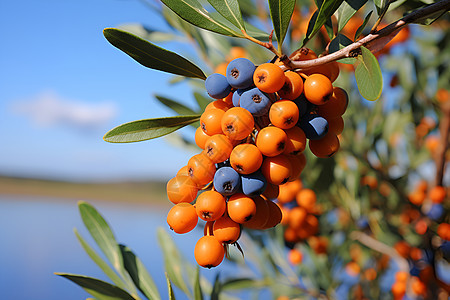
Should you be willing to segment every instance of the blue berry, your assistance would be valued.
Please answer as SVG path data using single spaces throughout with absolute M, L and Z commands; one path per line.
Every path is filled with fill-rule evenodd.
M 233 60 L 228 64 L 226 72 L 226 77 L 229 84 L 233 87 L 238 89 L 247 88 L 253 85 L 253 74 L 256 68 L 254 64 L 249 60 L 245 58 L 238 58 Z
M 250 174 L 244 175 L 243 173 L 241 176 L 241 185 L 242 191 L 245 195 L 250 196 L 257 196 L 263 193 L 264 192 L 267 185 L 267 181 L 266 179 L 260 170 Z
M 271 102 L 268 96 L 257 88 L 256 87 L 246 91 L 241 95 L 240 100 L 240 107 L 247 109 L 253 116 L 261 116 L 267 114 L 270 108 Z
M 221 74 L 217 73 L 214 73 L 207 77 L 207 78 L 205 82 L 205 87 L 207 92 L 212 98 L 219 99 L 225 98 L 231 91 L 231 87 L 228 82 L 225 76 Z
M 314 105 L 308 101 L 304 95 L 305 94 L 301 94 L 299 97 L 292 101 L 297 105 L 297 106 L 299 110 L 299 116 L 300 118 L 307 113 L 311 111 Z
M 240 106 L 240 98 L 243 93 L 248 90 L 250 89 L 248 88 L 244 88 L 246 89 L 238 89 L 233 93 L 232 100 L 233 106 L 238 107 Z
M 433 220 L 437 220 L 443 215 L 444 211 L 444 209 L 442 205 L 440 204 L 433 204 L 430 209 L 426 214 L 429 218 Z
M 311 140 L 317 140 L 325 136 L 328 131 L 328 121 L 324 118 L 316 114 L 306 114 L 301 118 L 299 122 L 299 126 L 304 132 L 307 138 Z
M 232 195 L 237 192 L 238 192 L 241 185 L 241 181 L 240 174 L 238 173 L 231 167 L 226 166 L 221 168 L 217 170 L 214 176 L 213 183 L 215 190 L 223 195 L 227 196 Z

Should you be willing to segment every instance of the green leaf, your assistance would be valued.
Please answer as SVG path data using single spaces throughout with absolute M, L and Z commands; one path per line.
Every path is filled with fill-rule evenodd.
M 342 4 L 343 0 L 330 0 L 328 1 L 323 1 L 318 11 L 317 16 L 314 21 L 312 17 L 311 19 L 310 24 L 312 26 L 312 30 L 307 35 L 304 42 L 302 43 L 304 44 L 314 36 L 331 16 L 332 16 L 339 7 Z M 311 23 L 312 20 L 313 23 Z
M 198 266 L 197 266 L 196 270 L 194 286 L 194 299 L 197 300 L 203 300 L 203 295 L 200 283 L 200 270 Z
M 204 111 L 204 110 L 209 103 L 212 102 L 211 99 L 198 92 L 194 92 L 194 97 L 196 101 L 199 106 L 200 111 Z
M 123 281 L 111 267 L 99 256 L 96 252 L 82 237 L 75 228 L 74 232 L 78 240 L 82 246 L 85 251 L 89 256 L 101 269 L 119 288 L 126 289 L 126 285 Z
M 426 25 L 430 25 L 446 13 L 448 12 L 447 9 L 443 9 L 438 11 L 437 11 L 430 15 L 426 16 L 425 16 L 414 21 L 413 23 L 417 24 Z
M 186 284 L 186 280 L 183 276 L 182 268 L 183 264 L 183 259 L 180 254 L 177 247 L 171 238 L 166 231 L 162 228 L 158 228 L 157 233 L 158 241 L 163 253 L 166 272 L 168 277 L 172 281 L 174 285 L 181 289 L 187 296 L 191 294 Z
M 355 35 L 354 39 L 357 40 L 363 31 L 367 24 L 373 12 L 374 11 L 370 11 L 366 16 L 364 20 L 362 25 L 358 28 L 355 34 Z
M 377 60 L 375 56 L 365 47 L 361 47 L 362 54 L 358 56 L 355 65 L 355 76 L 359 91 L 364 98 L 371 101 L 377 100 L 381 95 L 382 90 L 383 86 L 383 80 L 381 71 Z
M 118 272 L 122 274 L 124 273 L 123 262 L 122 256 L 118 245 L 115 239 L 114 235 L 109 226 L 105 220 L 98 212 L 93 206 L 83 201 L 79 201 L 78 204 L 79 209 L 82 220 L 92 237 L 113 266 Z
M 169 300 L 175 300 L 175 297 L 173 289 L 168 275 L 166 271 L 165 275 L 168 287 L 168 290 Z
M 157 46 L 147 41 L 129 33 L 118 29 L 110 28 L 106 28 L 103 32 L 105 37 L 111 44 L 124 52 L 141 64 L 146 67 L 174 74 L 193 78 L 206 79 L 206 77 L 202 70 L 186 59 L 175 53 Z
M 222 286 L 219 280 L 219 274 L 221 273 L 217 273 L 215 277 L 215 279 L 213 285 L 213 290 L 212 288 L 210 299 L 213 300 L 217 300 L 219 299 L 219 295 L 221 291 Z
M 237 0 L 208 0 L 209 3 L 225 18 L 235 26 L 242 30 L 245 30 L 245 27 L 240 8 L 239 3 Z
M 278 43 L 278 48 L 280 49 L 286 35 L 290 22 L 291 17 L 293 13 L 295 4 L 295 0 L 269 0 L 270 15 L 271 17 Z
M 229 36 L 238 37 L 243 37 L 243 34 L 232 29 L 227 26 L 221 22 L 215 19 L 209 12 L 204 9 L 200 3 L 196 0 L 161 0 L 163 3 L 180 17 L 186 21 L 198 27 L 221 34 Z
M 175 131 L 183 127 L 199 120 L 200 115 L 191 115 L 187 116 L 179 116 L 147 119 L 129 122 L 118 126 L 114 128 L 105 134 L 104 139 L 105 141 L 113 143 L 125 143 L 143 141 L 152 139 L 166 135 Z
M 330 53 L 333 53 L 353 43 L 349 38 L 342 34 L 338 34 L 330 43 L 329 48 Z M 356 58 L 344 58 L 339 60 L 339 62 L 349 64 L 353 64 L 356 62 Z
M 141 261 L 128 247 L 121 245 L 121 249 L 125 268 L 130 275 L 134 283 L 139 290 L 149 299 L 161 299 L 157 288 L 152 278 Z
M 337 10 L 336 12 L 337 18 L 338 32 L 340 32 L 355 13 L 363 6 L 364 6 L 367 1 L 368 0 L 344 0 Z
M 163 96 L 157 95 L 155 95 L 155 98 L 160 102 L 167 107 L 171 109 L 175 112 L 180 115 L 194 115 L 198 113 L 196 112 L 190 108 L 178 102 L 179 101 L 172 100 Z
M 382 11 L 384 10 L 386 6 L 389 2 L 389 0 L 373 0 L 374 3 L 376 7 L 378 15 L 381 15 Z
M 72 281 L 81 287 L 87 292 L 93 296 L 98 299 L 105 300 L 136 300 L 129 293 L 118 287 L 111 284 L 98 279 L 93 278 L 82 275 L 73 274 L 65 273 L 55 273 L 56 275 L 61 276 Z

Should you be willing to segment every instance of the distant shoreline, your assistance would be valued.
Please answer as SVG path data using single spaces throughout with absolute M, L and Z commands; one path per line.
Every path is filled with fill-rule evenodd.
M 147 204 L 158 206 L 171 206 L 167 198 L 165 188 L 165 183 L 152 181 L 101 183 L 81 183 L 29 178 L 23 178 L 0 176 L 0 195 L 25 196 L 28 198 L 33 196 L 42 198 L 43 197 L 84 200 L 92 200 Z

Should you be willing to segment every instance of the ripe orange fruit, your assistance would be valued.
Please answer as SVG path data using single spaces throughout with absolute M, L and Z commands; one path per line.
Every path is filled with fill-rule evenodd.
M 267 219 L 267 222 L 264 224 L 263 229 L 268 229 L 274 227 L 280 223 L 283 217 L 282 212 L 280 208 L 277 204 L 270 200 L 267 200 L 266 202 L 268 206 L 269 211 L 269 215 Z
M 279 128 L 284 129 L 288 129 L 294 127 L 297 123 L 299 119 L 299 112 L 298 107 L 293 101 L 289 100 L 280 100 L 274 103 L 273 103 L 269 110 L 269 118 L 272 124 Z
M 197 263 L 201 266 L 205 268 L 210 268 L 218 266 L 222 262 L 225 255 L 225 251 L 223 245 L 213 236 L 202 236 L 197 242 L 194 249 L 194 255 Z
M 308 48 L 304 47 L 301 48 L 293 52 L 289 57 L 291 60 L 296 61 L 300 61 L 309 60 L 317 58 L 317 57 L 316 53 L 312 50 Z
M 185 202 L 189 203 L 193 201 L 197 195 L 198 189 L 197 184 L 193 181 L 191 177 L 186 175 L 178 175 L 173 178 L 169 180 L 166 187 L 167 191 L 167 195 L 169 199 L 172 203 L 177 204 L 181 202 Z
M 446 196 L 446 189 L 442 186 L 436 186 L 431 189 L 430 190 L 428 195 L 429 195 L 430 200 L 434 203 L 442 203 L 444 200 Z
M 195 207 L 189 203 L 181 202 L 172 207 L 169 212 L 167 216 L 167 222 L 171 229 L 176 233 L 183 234 L 188 232 L 195 228 L 198 222 L 198 218 Z
M 329 78 L 324 75 L 320 74 L 312 74 L 305 80 L 304 85 L 304 93 L 308 101 L 316 105 L 322 105 L 326 103 L 330 98 L 333 92 L 333 87 L 331 82 Z
M 181 168 L 179 170 L 176 175 L 184 175 L 189 176 L 188 171 L 188 167 L 186 166 L 188 165 L 184 166 Z
M 302 207 L 294 207 L 289 211 L 288 218 L 288 223 L 290 227 L 294 229 L 298 229 L 302 227 L 305 223 L 306 217 L 308 214 L 306 210 Z
M 356 262 L 352 261 L 347 264 L 345 269 L 348 274 L 352 276 L 358 276 L 358 275 L 360 272 L 360 268 L 358 264 Z
M 450 239 L 450 224 L 448 223 L 442 223 L 438 225 L 437 229 L 437 233 L 438 235 L 441 239 L 449 241 Z
M 214 221 L 213 230 L 213 235 L 217 238 L 219 242 L 229 244 L 236 242 L 239 238 L 241 233 L 241 228 L 240 224 L 234 221 L 228 216 L 226 214 Z
M 203 186 L 213 180 L 216 169 L 215 165 L 204 153 L 200 153 L 195 155 L 190 158 L 187 164 L 188 168 L 188 172 L 193 181 L 197 183 L 198 186 Z
M 285 82 L 281 89 L 278 91 L 278 95 L 279 95 L 281 99 L 295 100 L 297 98 L 302 94 L 303 90 L 303 81 L 301 77 L 298 73 L 292 71 L 284 72 L 285 76 Z
M 304 151 L 304 150 L 306 146 L 306 137 L 304 132 L 300 127 L 296 126 L 292 127 L 292 128 L 285 130 L 286 136 L 287 134 L 287 139 L 285 149 L 283 153 L 285 154 L 289 154 L 296 155 Z
M 230 218 L 237 223 L 242 224 L 252 219 L 256 212 L 256 205 L 253 199 L 241 193 L 237 193 L 229 197 L 227 205 L 227 211 Z
M 309 140 L 309 147 L 312 153 L 316 156 L 320 158 L 327 158 L 332 156 L 338 151 L 340 147 L 340 143 L 339 140 L 334 132 L 330 131 L 324 136 L 324 137 L 318 140 Z
M 408 194 L 408 200 L 412 203 L 418 206 L 422 205 L 425 200 L 426 197 L 426 193 L 421 191 L 415 190 Z
M 340 116 L 330 119 L 326 119 L 328 122 L 328 130 L 329 132 L 333 132 L 334 134 L 338 135 L 342 133 L 344 128 L 344 121 L 342 117 Z
M 286 133 L 281 129 L 277 127 L 273 126 L 269 126 L 261 129 L 258 133 L 256 137 L 255 143 L 256 145 L 263 155 L 271 157 L 276 156 L 282 153 L 286 147 L 287 137 Z
M 315 207 L 317 198 L 316 199 L 316 194 L 313 190 L 305 188 L 303 189 L 302 189 L 297 193 L 296 198 L 297 204 L 301 207 L 305 208 L 307 212 L 313 212 Z
M 340 72 L 338 63 L 335 61 L 327 63 L 326 63 L 310 69 L 305 70 L 304 73 L 307 75 L 317 74 L 321 74 L 325 76 L 330 79 L 331 82 L 334 82 L 337 78 L 338 77 Z
M 233 145 L 229 138 L 223 134 L 215 134 L 209 138 L 205 143 L 205 147 L 203 153 L 214 163 L 219 163 L 224 161 L 228 159 L 233 149 Z
M 303 255 L 302 252 L 297 249 L 293 248 L 295 249 L 291 249 L 288 253 L 288 261 L 293 265 L 297 265 L 301 263 L 303 259 Z
M 261 168 L 262 173 L 269 183 L 275 184 L 279 185 L 287 182 L 291 176 L 292 166 L 287 156 L 285 155 L 281 154 L 273 157 L 268 157 L 264 158 Z
M 220 121 L 225 113 L 225 111 L 221 109 L 215 108 L 210 108 L 212 109 L 205 110 L 202 114 L 200 118 L 200 126 L 205 133 L 211 136 L 215 134 L 217 134 L 222 133 L 222 129 L 221 126 Z
M 263 159 L 261 152 L 255 145 L 251 144 L 244 143 L 236 146 L 231 152 L 230 157 L 230 164 L 238 173 L 243 174 L 250 174 L 256 172 L 260 167 L 262 163 Z
M 263 92 L 268 93 L 274 93 L 280 90 L 283 86 L 285 82 L 285 75 L 282 69 L 278 65 L 271 63 L 265 63 L 258 66 L 254 72 L 253 76 L 253 80 L 256 87 Z
M 395 245 L 394 243 L 394 248 L 400 256 L 405 257 L 403 258 L 408 258 L 409 256 L 410 250 L 411 248 L 409 244 L 405 241 L 401 240 L 402 241 L 398 241 Z
M 227 136 L 232 140 L 241 140 L 245 138 L 253 131 L 254 123 L 254 119 L 250 112 L 244 108 L 238 107 L 233 107 L 226 111 L 223 116 L 220 123 L 223 133 Z
M 218 100 L 213 101 L 208 104 L 205 108 L 204 111 L 206 111 L 212 109 L 220 109 L 224 111 L 226 111 L 233 106 L 221 99 L 218 99 Z
M 301 153 L 297 155 L 289 155 L 288 157 L 291 163 L 292 168 L 290 180 L 294 180 L 298 179 L 298 178 L 305 167 L 306 165 L 306 157 L 304 153 Z
M 276 199 L 279 195 L 279 187 L 280 186 L 269 183 L 267 183 L 266 188 L 262 195 L 268 199 Z
M 198 196 L 195 204 L 197 215 L 202 219 L 206 221 L 212 221 L 216 220 L 221 217 L 224 213 L 226 209 L 226 201 L 224 197 L 219 193 L 211 190 L 212 191 L 206 191 L 202 193 Z
M 195 142 L 198 147 L 202 149 L 206 148 L 205 147 L 206 140 L 211 136 L 207 134 L 206 134 L 201 127 L 198 127 L 195 133 Z
M 263 229 L 269 217 L 269 207 L 266 200 L 259 196 L 253 198 L 253 200 L 256 206 L 256 212 L 254 216 L 248 221 L 244 222 L 243 225 L 248 228 L 255 229 Z

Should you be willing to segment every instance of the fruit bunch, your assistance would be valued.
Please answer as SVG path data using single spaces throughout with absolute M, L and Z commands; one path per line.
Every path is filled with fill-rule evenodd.
M 303 152 L 309 139 L 309 147 L 312 153 L 319 157 L 329 157 L 339 149 L 338 135 L 343 129 L 342 115 L 347 107 L 348 98 L 345 90 L 331 85 L 339 72 L 320 67 L 305 74 L 282 68 L 279 62 L 270 62 L 255 66 L 249 59 L 240 57 L 229 62 L 226 69 L 226 75 L 214 73 L 205 80 L 206 91 L 215 100 L 206 107 L 200 118 L 200 125 L 195 134 L 195 143 L 203 150 L 190 158 L 188 162 L 167 185 L 168 199 L 176 205 L 168 212 L 167 223 L 177 233 L 186 233 L 196 227 L 199 218 L 205 222 L 204 236 L 197 242 L 194 252 L 197 264 L 210 268 L 220 264 L 226 253 L 226 245 L 237 243 L 243 226 L 252 229 L 267 229 L 275 226 L 282 221 L 282 212 L 279 206 L 271 200 L 278 198 L 282 186 L 290 182 L 296 182 L 305 166 L 306 158 Z M 308 219 L 317 223 L 317 219 L 311 214 Z

